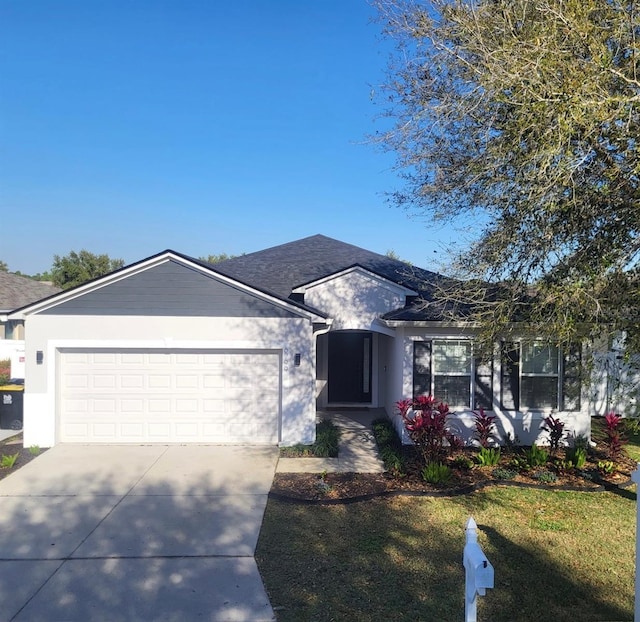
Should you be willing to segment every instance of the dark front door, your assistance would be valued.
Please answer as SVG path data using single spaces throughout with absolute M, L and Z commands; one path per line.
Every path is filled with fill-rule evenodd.
M 329 333 L 328 352 L 328 398 L 330 403 L 366 403 L 371 402 L 371 358 L 372 338 L 371 333 L 359 332 Z

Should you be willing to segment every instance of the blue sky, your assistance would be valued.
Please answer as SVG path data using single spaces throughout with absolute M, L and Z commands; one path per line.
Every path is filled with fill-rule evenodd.
M 447 232 L 410 219 L 404 211 L 388 206 L 383 195 L 398 185 L 392 158 L 366 143 L 366 137 L 384 126 L 376 118 L 383 110 L 370 97 L 384 77 L 390 43 L 381 41 L 379 26 L 371 21 L 376 12 L 365 0 L 0 0 L 0 258 L 14 271 L 33 273 L 50 269 L 53 257 L 83 248 L 133 262 L 168 248 L 192 255 L 252 252 L 319 232 L 381 253 L 391 249 L 415 264 L 434 269 Z

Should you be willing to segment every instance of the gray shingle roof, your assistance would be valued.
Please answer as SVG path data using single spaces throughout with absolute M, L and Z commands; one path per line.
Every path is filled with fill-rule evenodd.
M 5 272 L 0 272 L 0 312 L 8 312 L 52 295 L 61 291 L 60 289 L 48 283 L 41 282 L 21 276 Z
M 217 263 L 212 267 L 217 271 L 248 284 L 271 292 L 283 298 L 289 297 L 295 288 L 307 284 L 345 269 L 358 265 L 394 282 L 417 291 L 424 302 L 433 299 L 435 285 L 445 277 L 374 252 L 321 235 L 315 235 L 310 237 Z

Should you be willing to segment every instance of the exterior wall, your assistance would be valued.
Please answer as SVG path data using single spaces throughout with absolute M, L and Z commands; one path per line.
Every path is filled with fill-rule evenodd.
M 315 436 L 315 415 L 314 384 L 315 372 L 314 341 L 311 322 L 305 319 L 261 318 L 214 318 L 192 317 L 187 320 L 181 317 L 32 315 L 27 320 L 26 359 L 26 383 L 24 401 L 24 445 L 53 446 L 57 440 L 57 418 L 56 389 L 59 371 L 58 351 L 62 348 L 123 348 L 212 350 L 217 349 L 267 349 L 282 352 L 282 383 L 281 444 L 312 443 Z M 296 354 L 300 354 L 300 366 L 294 364 Z M 42 352 L 42 363 L 37 362 L 37 352 Z M 259 410 L 247 416 L 260 416 Z
M 377 321 L 380 316 L 389 311 L 403 307 L 405 303 L 405 295 L 404 290 L 372 275 L 355 270 L 310 287 L 305 291 L 305 304 L 321 310 L 333 319 L 332 330 L 383 330 Z
M 501 362 L 497 351 L 494 356 L 493 379 L 493 409 L 490 413 L 496 416 L 497 434 L 500 440 L 505 439 L 507 434 L 517 437 L 521 444 L 528 445 L 535 443 L 545 444 L 546 440 L 545 433 L 539 430 L 544 418 L 550 414 L 558 416 L 567 423 L 566 428 L 570 435 L 583 435 L 589 437 L 591 428 L 589 402 L 584 386 L 582 390 L 581 410 L 576 412 L 562 411 L 511 411 L 501 410 L 500 401 Z M 411 329 L 404 327 L 397 327 L 398 336 L 393 345 L 391 360 L 393 367 L 393 378 L 385 408 L 404 442 L 410 443 L 400 417 L 396 415 L 395 403 L 401 399 L 410 398 L 413 392 L 413 342 L 422 340 L 450 338 L 454 339 L 473 338 L 473 331 L 434 328 L 422 329 Z M 466 442 L 471 442 L 474 433 L 473 414 L 471 410 L 456 411 L 450 422 L 452 427 Z
M 613 411 L 626 417 L 640 417 L 639 405 L 640 401 L 640 356 L 636 355 L 626 358 L 624 340 L 621 336 L 610 345 L 604 338 L 593 347 L 593 360 L 588 397 L 592 414 L 603 415 Z

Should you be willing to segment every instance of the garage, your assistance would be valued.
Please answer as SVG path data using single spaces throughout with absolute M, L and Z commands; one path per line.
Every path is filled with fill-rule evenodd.
M 179 444 L 290 444 L 314 442 L 315 434 L 315 331 L 327 329 L 327 318 L 293 300 L 248 285 L 216 271 L 214 267 L 169 250 L 13 312 L 29 326 L 25 334 L 24 444 L 48 448 L 58 443 Z
M 271 444 L 279 442 L 281 399 L 281 370 L 280 353 L 276 351 L 117 349 L 61 349 L 59 353 L 58 375 L 59 397 L 58 438 L 63 443 L 232 443 Z

